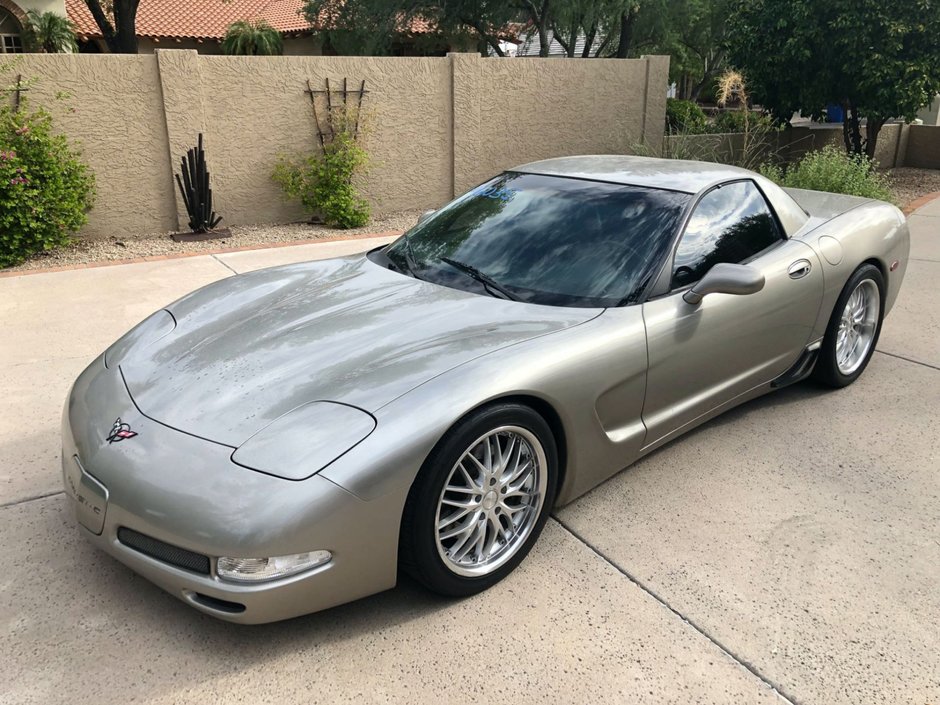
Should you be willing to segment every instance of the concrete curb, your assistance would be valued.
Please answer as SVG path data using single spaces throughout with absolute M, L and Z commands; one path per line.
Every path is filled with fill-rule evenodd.
M 207 256 L 247 251 L 272 249 L 314 244 L 321 244 L 396 236 L 400 235 L 404 231 L 385 231 L 383 232 L 354 235 L 270 243 L 255 245 L 161 255 L 156 255 L 116 260 L 108 260 L 27 270 L 20 270 L 0 271 L 0 278 L 4 278 L 67 271 L 169 260 L 183 259 L 200 256 Z
M 940 191 L 936 191 L 925 195 L 906 204 L 902 209 L 902 210 L 907 217 L 917 210 L 926 205 L 935 199 L 940 198 Z

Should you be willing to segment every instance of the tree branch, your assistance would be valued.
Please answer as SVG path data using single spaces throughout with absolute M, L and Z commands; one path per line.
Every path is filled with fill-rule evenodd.
M 559 34 L 556 28 L 553 25 L 552 32 L 553 38 L 562 48 L 566 54 L 569 54 L 569 45 Z
M 498 39 L 486 31 L 482 23 L 473 18 L 461 17 L 459 21 L 463 24 L 475 30 L 478 34 L 494 51 L 500 57 L 505 57 L 505 53 L 499 45 Z
M 115 32 L 114 27 L 103 10 L 99 0 L 84 0 L 101 32 L 104 39 L 110 51 L 115 52 L 117 51 Z

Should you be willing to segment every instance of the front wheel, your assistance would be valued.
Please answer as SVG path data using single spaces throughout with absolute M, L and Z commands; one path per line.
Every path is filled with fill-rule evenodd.
M 885 284 L 881 271 L 873 265 L 867 264 L 858 268 L 850 278 L 836 302 L 823 342 L 813 375 L 815 379 L 829 386 L 840 388 L 851 384 L 863 373 L 873 353 L 879 337 L 884 316 L 883 307 Z
M 403 515 L 400 549 L 401 567 L 434 592 L 452 596 L 467 596 L 483 591 L 510 573 L 525 557 L 540 534 L 555 499 L 558 471 L 557 447 L 549 425 L 533 409 L 516 403 L 501 403 L 475 411 L 447 433 L 427 458 L 410 492 Z

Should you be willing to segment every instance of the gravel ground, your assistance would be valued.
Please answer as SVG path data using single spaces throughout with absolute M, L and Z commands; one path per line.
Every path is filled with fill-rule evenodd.
M 404 230 L 414 225 L 422 210 L 408 210 L 386 214 L 372 219 L 368 225 L 357 229 L 343 230 L 306 223 L 275 225 L 231 226 L 231 236 L 224 239 L 187 243 L 178 243 L 171 240 L 168 234 L 89 240 L 78 239 L 72 246 L 36 256 L 21 265 L 1 271 L 31 270 L 128 259 L 149 256 L 205 252 L 228 248 L 236 248 L 321 239 L 340 239 L 352 236 Z
M 891 186 L 896 196 L 896 202 L 902 207 L 920 197 L 931 193 L 940 191 L 940 170 L 925 169 L 902 167 L 887 171 Z
M 236 248 L 321 239 L 335 239 L 357 235 L 405 230 L 416 222 L 421 210 L 407 210 L 387 214 L 373 219 L 367 226 L 345 231 L 307 223 L 273 225 L 232 226 L 230 238 L 190 243 L 175 243 L 167 234 L 94 240 L 77 240 L 73 246 L 52 252 L 38 255 L 20 266 L 0 271 L 30 270 L 136 258 L 148 256 L 203 252 L 229 248 Z M 898 204 L 902 206 L 926 194 L 940 191 L 940 170 L 934 170 L 903 167 L 887 171 Z

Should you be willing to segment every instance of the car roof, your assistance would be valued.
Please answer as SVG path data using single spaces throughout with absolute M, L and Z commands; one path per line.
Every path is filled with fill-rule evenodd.
M 788 237 L 793 237 L 807 221 L 808 215 L 791 196 L 778 186 L 761 175 L 743 168 L 708 162 L 668 159 L 623 155 L 587 155 L 555 158 L 528 163 L 509 170 L 515 172 L 584 179 L 650 188 L 665 189 L 694 195 L 720 183 L 745 178 L 753 180 L 759 187 L 777 215 Z
M 755 173 L 742 168 L 714 163 L 622 155 L 586 155 L 546 159 L 517 166 L 509 170 L 515 172 L 588 179 L 613 183 L 672 190 L 691 194 L 695 194 L 714 184 L 733 179 L 753 178 Z

